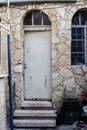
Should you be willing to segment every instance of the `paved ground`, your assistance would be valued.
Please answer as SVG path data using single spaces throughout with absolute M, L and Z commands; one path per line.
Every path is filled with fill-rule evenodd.
M 59 125 L 61 126 L 57 126 L 56 128 L 26 128 L 28 129 L 24 128 L 20 128 L 18 129 L 14 128 L 14 130 L 87 130 L 87 125 L 84 126 L 86 127 L 78 127 L 78 128 L 72 125 Z M 9 128 L 8 130 L 10 130 Z
M 24 128 L 20 128 L 18 129 L 14 128 L 14 130 L 71 130 L 71 126 L 67 126 L 61 125 L 63 126 L 59 126 L 55 128 L 26 128 L 28 129 Z M 9 128 L 8 130 L 10 130 Z
M 80 123 L 76 122 L 72 125 L 61 125 L 57 126 L 54 128 L 18 128 L 20 129 L 14 128 L 14 130 L 87 130 L 87 122 L 86 124 L 81 121 L 79 122 Z M 11 130 L 9 127 L 9 122 L 7 125 L 7 130 Z

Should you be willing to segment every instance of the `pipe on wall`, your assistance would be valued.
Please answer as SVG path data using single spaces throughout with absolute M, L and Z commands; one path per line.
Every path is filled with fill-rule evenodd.
M 11 57 L 10 44 L 10 34 L 7 35 L 8 47 L 8 77 L 9 89 L 9 93 L 10 107 L 10 120 L 11 130 L 14 130 L 13 123 L 13 96 L 12 91 L 13 93 L 12 88 L 12 80 L 11 67 Z

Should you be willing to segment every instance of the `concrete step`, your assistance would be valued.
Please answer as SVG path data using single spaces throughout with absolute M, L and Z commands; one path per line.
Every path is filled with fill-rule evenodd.
M 20 110 L 16 110 L 14 113 L 14 126 L 17 128 L 37 128 L 41 127 L 44 128 L 48 127 L 46 128 L 55 127 L 56 125 L 56 114 L 54 110 L 52 110 L 52 103 L 49 101 L 24 101 L 22 104 L 22 108 Z
M 22 108 L 44 108 L 42 109 L 47 108 L 52 108 L 52 103 L 49 101 L 23 101 L 22 106 Z
M 14 128 L 14 130 L 60 130 L 57 128 L 51 127 L 53 128 Z M 9 128 L 8 130 L 10 130 Z M 65 130 L 65 129 L 64 128 L 64 130 Z
M 31 117 L 38 118 L 56 118 L 56 112 L 55 114 L 54 110 L 15 110 L 14 114 L 14 118 L 21 117 L 19 118 L 27 117 L 25 118 L 30 117 L 33 118 Z
M 20 120 L 14 119 L 14 127 L 20 128 L 18 127 L 23 128 L 25 127 L 26 128 L 30 127 L 29 128 L 31 127 L 32 128 L 36 127 L 34 128 L 38 127 L 36 128 L 43 127 L 55 127 L 56 125 L 56 121 L 57 120 L 53 119 L 45 120 L 47 119 L 43 120 L 37 120 L 33 119 L 29 120 Z

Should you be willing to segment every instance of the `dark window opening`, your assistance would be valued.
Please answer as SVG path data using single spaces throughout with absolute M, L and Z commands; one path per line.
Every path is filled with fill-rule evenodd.
M 24 25 L 33 25 L 31 26 L 36 25 L 43 25 L 41 26 L 46 25 L 51 25 L 51 23 L 47 15 L 42 12 L 38 10 L 35 10 L 31 12 L 26 15 L 24 21 Z
M 72 35 L 71 50 L 71 64 L 74 65 L 78 65 L 87 64 L 87 52 L 86 54 L 87 46 L 87 11 L 83 10 L 85 11 L 82 10 L 82 11 L 77 12 L 74 16 L 72 20 Z

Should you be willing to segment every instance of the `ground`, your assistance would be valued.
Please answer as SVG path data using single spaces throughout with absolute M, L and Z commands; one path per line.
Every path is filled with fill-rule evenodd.
M 87 130 L 87 124 L 82 125 L 85 127 L 80 126 L 82 127 L 78 126 L 80 127 L 76 127 L 76 125 L 74 124 L 72 125 L 60 125 L 55 128 L 26 128 L 28 129 L 24 128 L 16 129 L 16 128 L 13 130 Z M 9 127 L 8 130 L 10 130 Z

